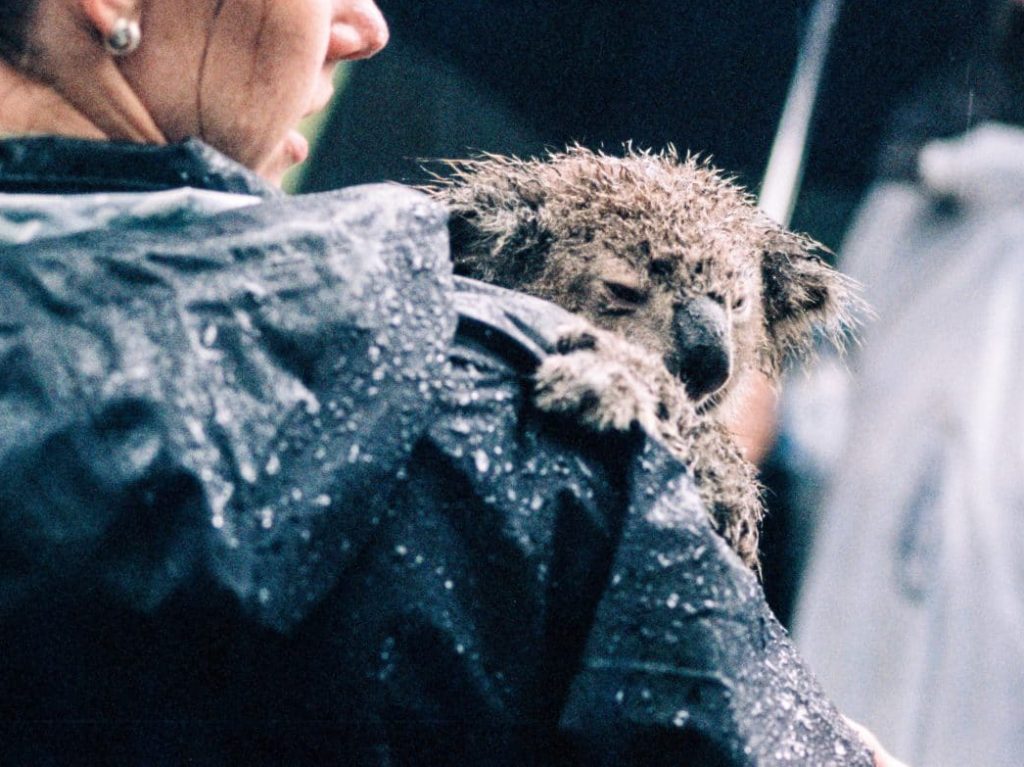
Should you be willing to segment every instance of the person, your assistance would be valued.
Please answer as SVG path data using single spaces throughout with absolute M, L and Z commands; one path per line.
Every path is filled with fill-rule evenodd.
M 1019 587 L 1024 555 L 1021 521 L 1024 463 L 1020 448 L 1024 282 L 1024 163 L 1024 2 L 999 0 L 964 34 L 972 36 L 968 66 L 943 66 L 896 114 L 878 178 L 843 249 L 845 268 L 864 283 L 879 318 L 869 325 L 845 393 L 846 436 L 822 467 L 831 471 L 818 535 L 798 605 L 795 637 L 825 685 L 847 712 L 873 729 L 892 749 L 918 763 L 944 767 L 962 764 L 1019 765 L 1024 757 L 1024 645 L 1024 608 Z
M 531 407 L 529 373 L 554 349 L 554 334 L 568 317 L 547 303 L 450 276 L 445 212 L 408 188 L 380 185 L 287 199 L 271 183 L 306 152 L 292 124 L 326 103 L 334 64 L 375 53 L 387 40 L 386 26 L 372 0 L 3 0 L 0 5 L 0 352 L 0 755 L 11 764 L 783 764 L 869 764 L 872 755 L 826 699 L 767 609 L 757 583 L 709 528 L 685 469 L 638 431 L 597 437 Z

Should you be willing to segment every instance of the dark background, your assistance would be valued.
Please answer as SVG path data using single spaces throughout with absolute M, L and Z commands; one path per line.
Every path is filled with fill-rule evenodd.
M 310 191 L 384 179 L 414 181 L 421 179 L 421 160 L 485 150 L 531 154 L 572 141 L 612 151 L 629 139 L 641 146 L 659 147 L 669 142 L 708 155 L 755 192 L 760 183 L 811 4 L 809 0 L 772 1 L 551 0 L 379 0 L 394 35 L 388 48 L 372 61 L 357 65 L 326 127 L 303 184 Z M 988 0 L 847 0 L 837 28 L 809 149 L 806 184 L 793 224 L 835 247 L 849 215 L 874 172 L 880 143 L 895 109 L 938 72 L 961 70 L 966 88 L 972 76 L 969 50 L 986 33 Z M 971 120 L 965 100 L 962 122 Z

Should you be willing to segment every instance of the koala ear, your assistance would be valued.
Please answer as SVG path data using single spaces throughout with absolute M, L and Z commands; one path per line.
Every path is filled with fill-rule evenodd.
M 530 170 L 530 161 L 489 155 L 480 159 L 447 162 L 451 175 L 439 177 L 424 190 L 448 207 L 451 248 L 456 273 L 509 288 L 517 288 L 535 279 L 543 269 L 553 237 L 545 222 L 546 193 L 543 186 Z
M 762 366 L 769 376 L 776 378 L 787 356 L 806 357 L 812 352 L 817 338 L 821 336 L 838 349 L 843 348 L 851 333 L 859 324 L 859 316 L 867 307 L 858 295 L 859 285 L 830 266 L 822 258 L 824 247 L 807 237 L 779 229 L 770 233 L 762 261 L 762 273 L 764 320 L 769 343 L 763 353 Z

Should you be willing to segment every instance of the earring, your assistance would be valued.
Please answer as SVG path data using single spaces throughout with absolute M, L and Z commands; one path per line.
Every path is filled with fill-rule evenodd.
M 104 41 L 106 50 L 113 56 L 118 57 L 128 55 L 137 49 L 141 41 L 141 31 L 139 22 L 120 17 L 115 23 L 110 33 Z

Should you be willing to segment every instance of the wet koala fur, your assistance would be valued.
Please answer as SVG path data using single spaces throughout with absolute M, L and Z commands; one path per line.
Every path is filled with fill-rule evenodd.
M 785 358 L 809 354 L 819 332 L 839 346 L 851 326 L 858 303 L 853 283 L 823 262 L 817 242 L 783 229 L 759 212 L 750 196 L 704 161 L 668 150 L 656 154 L 627 147 L 620 158 L 574 146 L 565 152 L 528 160 L 492 155 L 449 163 L 451 173 L 438 179 L 428 190 L 449 207 L 453 257 L 457 273 L 549 300 L 589 321 L 563 330 L 555 351 L 537 370 L 536 404 L 544 410 L 572 414 L 596 429 L 630 429 L 635 422 L 662 442 L 689 466 L 716 528 L 748 566 L 758 570 L 758 536 L 763 507 L 756 475 L 723 423 L 727 408 L 748 373 L 760 371 L 776 382 Z

